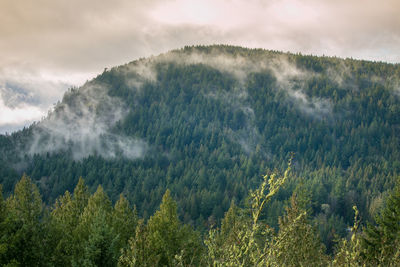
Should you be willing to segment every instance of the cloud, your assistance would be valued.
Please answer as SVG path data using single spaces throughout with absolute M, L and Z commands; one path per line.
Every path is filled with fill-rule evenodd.
M 121 100 L 114 97 L 110 97 L 107 93 L 108 90 L 102 85 L 92 82 L 85 85 L 77 91 L 73 89 L 64 96 L 64 102 L 57 105 L 53 111 L 48 114 L 50 115 L 33 127 L 33 137 L 28 150 L 30 155 L 57 152 L 61 150 L 66 151 L 70 151 L 74 159 L 79 160 L 88 156 L 96 154 L 106 158 L 112 158 L 118 156 L 134 159 L 144 156 L 147 146 L 145 142 L 134 138 L 121 135 L 113 132 L 113 128 L 117 122 L 121 120 L 126 114 L 127 110 Z
M 43 115 L 43 111 L 39 109 L 39 108 L 35 106 L 29 105 L 23 103 L 13 107 L 6 106 L 3 100 L 4 99 L 0 99 L 0 108 L 1 114 L 0 121 L 0 125 L 8 125 L 12 126 L 26 123 L 27 121 L 36 120 L 40 119 Z
M 22 127 L 39 120 L 46 115 L 48 111 L 62 96 L 65 91 L 71 85 L 66 82 L 53 77 L 32 71 L 27 70 L 22 73 L 15 69 L 0 69 L 0 133 L 9 132 Z
M 153 18 L 164 25 L 175 27 L 184 24 L 199 25 L 217 28 L 220 32 L 216 39 L 239 45 L 305 53 L 333 55 L 339 56 L 399 62 L 398 48 L 400 33 L 400 21 L 397 11 L 400 7 L 399 1 L 389 0 L 384 3 L 368 0 L 342 1 L 293 0 L 269 1 L 181 1 L 165 2 L 153 10 Z
M 301 111 L 306 114 L 318 119 L 326 118 L 327 116 L 331 116 L 333 115 L 332 110 L 332 104 L 328 99 L 316 98 L 311 98 L 311 99 L 304 94 L 301 90 L 292 90 L 288 91 L 290 96 L 294 101 L 299 109 Z
M 154 61 L 165 63 L 165 62 L 185 65 L 198 64 L 203 64 L 210 67 L 231 75 L 238 82 L 229 90 L 208 91 L 204 96 L 218 100 L 231 108 L 232 112 L 242 111 L 245 119 L 239 128 L 228 125 L 223 129 L 224 135 L 234 142 L 240 145 L 245 152 L 249 154 L 254 153 L 258 144 L 260 144 L 262 137 L 256 126 L 256 120 L 254 111 L 250 105 L 248 99 L 248 93 L 246 87 L 246 83 L 250 74 L 255 73 L 270 73 L 276 78 L 276 89 L 284 91 L 288 102 L 304 116 L 319 120 L 326 119 L 330 119 L 334 116 L 333 109 L 333 105 L 329 99 L 317 97 L 309 97 L 305 92 L 305 87 L 308 80 L 317 77 L 322 74 L 298 68 L 295 63 L 291 62 L 286 54 L 268 53 L 249 54 L 247 50 L 233 54 L 226 51 L 226 47 L 221 46 L 211 48 L 199 49 L 195 47 L 187 49 L 174 51 L 156 57 Z M 332 77 L 333 82 L 342 78 L 340 72 L 335 72 L 336 75 Z M 271 157 L 270 151 L 260 151 L 267 157 Z
M 236 0 L 175 0 L 167 1 L 157 0 L 141 1 L 137 0 L 95 1 L 63 0 L 59 1 L 45 0 L 5 0 L 0 2 L 0 52 L 0 70 L 14 70 L 23 80 L 28 81 L 32 73 L 38 74 L 36 82 L 40 84 L 50 80 L 59 80 L 68 85 L 78 85 L 102 72 L 104 68 L 122 64 L 137 58 L 146 57 L 187 45 L 221 43 L 311 54 L 358 58 L 394 62 L 400 62 L 400 2 L 396 0 L 375 1 L 371 0 L 355 0 L 351 1 L 339 0 L 271 0 L 267 1 L 255 0 L 244 1 Z M 38 101 L 42 106 L 51 107 L 46 94 L 40 94 Z M 47 94 L 61 96 L 61 86 L 54 86 L 54 89 L 48 89 Z M 31 84 L 26 83 L 23 88 L 28 91 L 33 90 Z M 13 77 L 3 73 L 3 80 L 10 81 Z
M 207 0 L 201 1 L 187 0 L 165 1 L 158 0 L 142 1 L 135 0 L 99 1 L 62 1 L 40 0 L 34 2 L 27 0 L 13 1 L 5 0 L 0 5 L 0 32 L 2 36 L 0 47 L 3 52 L 2 64 L 11 64 L 15 62 L 26 62 L 37 67 L 50 68 L 88 72 L 100 72 L 102 68 L 124 63 L 135 58 L 147 56 L 191 44 L 223 43 L 307 53 L 360 57 L 379 60 L 400 61 L 399 55 L 400 21 L 397 11 L 400 7 L 399 1 L 387 0 L 383 3 L 369 0 L 337 1 L 297 0 L 269 1 Z
M 314 97 L 310 98 L 304 93 L 304 88 L 306 81 L 314 77 L 318 77 L 320 74 L 301 69 L 289 62 L 285 55 L 275 58 L 271 61 L 270 69 L 276 78 L 279 89 L 284 90 L 290 99 L 301 112 L 314 118 L 319 119 L 330 117 L 333 115 L 333 105 L 329 99 Z M 338 73 L 336 71 L 334 76 L 329 78 L 333 81 L 343 81 L 344 78 Z
M 254 56 L 238 54 L 233 55 L 225 52 L 223 47 L 219 47 L 207 52 L 203 52 L 197 49 L 192 49 L 188 54 L 181 51 L 175 51 L 162 55 L 157 58 L 162 62 L 172 62 L 180 64 L 204 64 L 223 72 L 231 74 L 239 83 L 237 88 L 230 92 L 224 92 L 217 95 L 210 93 L 209 96 L 221 99 L 235 105 L 236 108 L 245 109 L 246 105 L 244 103 L 247 97 L 247 92 L 244 87 L 248 75 L 252 73 L 267 72 L 271 72 L 276 78 L 278 89 L 285 91 L 289 99 L 299 111 L 306 115 L 319 119 L 329 117 L 333 115 L 332 107 L 333 105 L 329 99 L 326 99 L 314 97 L 310 98 L 305 94 L 304 89 L 307 80 L 320 75 L 320 74 L 298 68 L 294 63 L 289 62 L 287 55 L 283 54 L 267 54 Z M 331 78 L 334 82 L 343 81 L 344 72 L 339 73 L 330 69 L 330 73 L 334 73 Z

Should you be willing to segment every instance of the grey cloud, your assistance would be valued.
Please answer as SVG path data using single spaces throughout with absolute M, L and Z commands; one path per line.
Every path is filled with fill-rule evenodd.
M 253 46 L 308 53 L 360 57 L 385 60 L 398 61 L 398 47 L 400 32 L 400 20 L 396 11 L 400 9 L 398 1 L 391 0 L 384 3 L 373 1 L 318 1 L 314 0 L 292 1 L 271 1 L 264 5 L 261 1 L 218 1 L 214 2 L 226 8 L 226 13 L 217 15 L 223 16 L 220 20 L 197 24 L 189 20 L 183 24 L 172 24 L 151 15 L 152 10 L 158 6 L 174 2 L 156 1 L 129 1 L 125 0 L 111 1 L 56 1 L 42 0 L 33 2 L 23 0 L 2 2 L 0 30 L 3 40 L 0 44 L 1 51 L 8 51 L 2 57 L 10 64 L 11 58 L 28 61 L 32 64 L 40 61 L 40 66 L 81 71 L 101 71 L 103 67 L 120 64 L 137 57 L 146 56 L 190 44 L 227 43 L 255 47 Z M 382 50 L 393 51 L 388 55 L 382 55 Z M 207 2 L 211 11 L 212 3 Z M 240 24 L 235 24 L 238 19 Z
M 155 82 L 157 74 L 155 68 L 154 70 L 154 65 L 153 58 L 148 58 L 132 62 L 126 65 L 118 71 L 124 72 L 125 77 L 125 81 L 127 86 L 132 89 L 136 90 L 140 90 L 143 83 L 148 82 Z
M 393 87 L 393 94 L 398 97 L 400 98 L 400 72 L 389 77 L 388 78 L 386 82 L 392 89 Z
M 327 115 L 332 115 L 332 105 L 330 101 L 326 99 L 318 98 L 313 98 L 309 99 L 301 90 L 297 90 L 293 91 L 291 90 L 289 91 L 288 91 L 290 96 L 295 102 L 297 106 L 302 112 L 315 118 L 321 119 Z
M 20 128 L 40 119 L 47 114 L 47 112 L 51 106 L 61 99 L 63 92 L 71 85 L 63 81 L 53 80 L 48 77 L 43 77 L 40 73 L 36 73 L 32 71 L 28 71 L 21 73 L 16 70 L 10 70 L 0 69 L 0 104 L 0 113 L 2 116 L 0 122 L 8 121 L 5 126 L 0 123 L 0 133 L 10 132 Z M 5 116 L 10 116 L 7 118 L 3 117 Z
M 2 124 L 0 126 L 0 133 L 3 134 L 10 134 L 13 132 L 23 129 L 31 121 L 24 121 L 20 122 L 11 124 L 10 123 Z
M 375 1 L 371 0 L 356 0 L 352 1 L 338 0 L 321 1 L 317 0 L 249 1 L 230 0 L 210 1 L 194 1 L 188 2 L 184 0 L 168 1 L 157 0 L 143 1 L 136 0 L 98 1 L 93 0 L 85 1 L 17 0 L 0 1 L 0 51 L 0 77 L 2 69 L 13 69 L 23 81 L 27 81 L 20 86 L 26 91 L 34 91 L 40 106 L 49 109 L 56 95 L 60 96 L 65 88 L 61 83 L 51 82 L 45 77 L 37 74 L 51 74 L 63 83 L 68 84 L 79 85 L 105 68 L 125 63 L 136 58 L 149 56 L 187 45 L 224 43 L 245 46 L 321 55 L 348 57 L 395 62 L 400 62 L 400 17 L 398 13 L 400 2 L 396 0 Z M 216 12 L 215 16 L 207 20 L 198 20 L 188 17 L 179 23 L 175 23 L 164 14 L 153 14 L 158 7 L 172 5 L 176 7 L 200 4 L 204 4 L 206 13 Z M 47 85 L 47 94 L 36 93 L 34 83 Z M 185 14 L 185 10 L 173 10 L 170 15 L 180 16 Z M 10 74 L 4 74 L 2 79 L 8 82 L 15 80 Z M 37 78 L 34 82 L 30 72 L 34 72 Z M 72 77 L 81 74 L 79 81 Z M 243 75 L 237 71 L 236 76 Z
M 34 137 L 29 149 L 29 154 L 40 154 L 50 152 L 56 152 L 60 150 L 70 150 L 74 159 L 78 160 L 93 154 L 97 154 L 105 158 L 111 158 L 119 155 L 132 159 L 138 158 L 143 156 L 147 147 L 146 143 L 141 140 L 115 134 L 112 130 L 113 126 L 126 115 L 126 110 L 121 100 L 108 96 L 107 89 L 100 85 L 91 83 L 84 86 L 79 90 L 79 96 L 73 97 L 76 92 L 72 91 L 66 94 L 65 99 L 70 98 L 72 100 L 66 100 L 69 104 L 61 103 L 56 106 L 54 111 L 50 112 L 48 117 L 35 125 L 34 132 Z
M 33 104 L 47 109 L 49 104 L 57 102 L 61 97 L 64 91 L 70 87 L 71 85 L 61 81 L 52 81 L 40 76 L 40 74 L 34 75 L 26 74 L 21 76 L 18 72 L 13 74 L 0 72 L 0 95 L 7 106 L 14 107 L 22 103 Z

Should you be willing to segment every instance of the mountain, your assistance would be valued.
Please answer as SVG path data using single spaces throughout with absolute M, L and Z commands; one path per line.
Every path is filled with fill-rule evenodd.
M 93 192 L 100 183 L 114 202 L 122 192 L 136 206 L 140 215 L 146 218 L 155 211 L 167 187 L 177 201 L 182 221 L 201 227 L 211 226 L 221 219 L 233 201 L 244 205 L 248 190 L 257 186 L 268 169 L 284 170 L 292 152 L 294 176 L 272 201 L 263 216 L 271 225 L 278 226 L 277 217 L 282 214 L 284 204 L 294 190 L 310 193 L 305 195 L 324 241 L 330 238 L 332 227 L 344 235 L 344 224 L 350 224 L 353 219 L 352 206 L 357 205 L 365 219 L 371 218 L 380 206 L 387 190 L 392 188 L 400 172 L 400 65 L 329 57 L 320 57 L 230 46 L 217 45 L 189 47 L 136 61 L 107 70 L 78 88 L 70 88 L 43 120 L 13 134 L 0 136 L 0 181 L 7 196 L 23 173 L 29 175 L 38 186 L 46 202 L 51 203 L 66 190 L 72 191 L 81 175 Z

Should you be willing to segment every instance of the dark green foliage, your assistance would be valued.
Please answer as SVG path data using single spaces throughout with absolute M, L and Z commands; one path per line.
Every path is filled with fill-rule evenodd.
M 365 230 L 364 245 L 366 248 L 365 256 L 371 265 L 382 266 L 390 266 L 388 265 L 396 266 L 400 264 L 400 179 L 398 179 L 396 186 L 387 199 L 384 207 L 376 217 L 375 220 L 376 225 L 370 223 Z
M 87 192 L 94 192 L 100 184 L 112 202 L 116 202 L 122 192 L 135 207 L 140 217 L 147 219 L 155 212 L 167 187 L 174 195 L 181 220 L 206 232 L 207 228 L 218 225 L 233 199 L 239 206 L 243 205 L 250 189 L 255 189 L 261 180 L 260 175 L 266 168 L 284 170 L 289 151 L 296 153 L 292 172 L 304 178 L 303 188 L 310 193 L 310 202 L 307 213 L 317 225 L 328 251 L 332 253 L 335 234 L 346 235 L 345 226 L 353 222 L 353 205 L 357 205 L 363 218 L 370 221 L 373 216 L 369 212 L 381 194 L 392 188 L 400 171 L 400 142 L 399 138 L 400 108 L 398 89 L 400 74 L 400 65 L 333 58 L 308 56 L 228 46 L 199 46 L 173 51 L 159 57 L 139 60 L 106 71 L 80 88 L 74 88 L 68 91 L 52 113 L 51 118 L 65 118 L 65 110 L 76 110 L 80 103 L 99 117 L 108 117 L 112 104 L 103 102 L 111 96 L 124 109 L 123 116 L 110 129 L 109 138 L 117 136 L 139 138 L 147 143 L 148 147 L 143 158 L 129 159 L 117 153 L 115 157 L 103 158 L 99 152 L 74 161 L 72 145 L 63 150 L 38 153 L 30 151 L 32 140 L 44 142 L 48 136 L 35 139 L 40 123 L 10 135 L 0 137 L 0 180 L 7 198 L 24 170 L 37 183 L 45 203 L 50 205 L 67 190 L 72 191 L 80 176 L 84 177 L 88 187 Z M 297 185 L 297 181 L 290 181 L 271 201 L 260 216 L 274 229 L 278 229 L 278 218 L 284 214 L 284 207 Z M 63 236 L 66 243 L 71 237 L 87 204 L 84 200 L 79 207 L 67 203 L 74 200 L 74 195 L 65 196 L 60 200 L 75 217 L 64 224 L 72 230 Z M 87 90 L 95 85 L 106 89 L 98 106 L 91 105 Z M 65 254 L 54 259 L 63 261 L 75 248 L 67 248 L 62 242 L 53 247 Z M 182 64 L 179 59 L 193 55 L 209 59 L 203 61 Z M 269 63 L 284 66 L 276 71 L 258 67 Z M 106 222 L 115 232 L 119 222 Z M 279 76 L 292 69 L 296 75 Z M 251 62 L 245 69 L 239 63 L 245 61 Z M 219 64 L 207 64 L 214 59 Z M 152 72 L 148 77 L 141 73 Z
M 112 226 L 114 230 L 118 237 L 118 248 L 125 248 L 127 245 L 127 241 L 130 237 L 134 236 L 136 227 L 138 220 L 137 213 L 136 215 L 136 210 L 132 211 L 128 202 L 125 197 L 121 193 L 119 200 L 115 204 L 114 208 L 111 215 L 112 217 Z
M 0 261 L 2 265 L 31 266 L 42 266 L 47 260 L 49 256 L 46 250 L 48 243 L 46 232 L 46 221 L 44 217 L 41 197 L 37 188 L 30 178 L 24 175 L 15 187 L 14 194 L 9 197 L 5 204 L 1 199 L 2 219 L 1 224 L 0 247 Z
M 52 263 L 56 265 L 71 266 L 74 258 L 81 251 L 81 247 L 77 244 L 82 243 L 80 234 L 77 229 L 82 215 L 88 203 L 89 195 L 90 197 L 86 184 L 85 186 L 84 181 L 81 177 L 73 192 L 72 196 L 67 190 L 63 196 L 62 196 L 57 199 L 51 214 L 51 234 L 55 243 L 54 246 L 54 250 L 52 259 Z
M 90 195 L 81 178 L 72 195 L 68 191 L 57 200 L 50 214 L 44 212 L 39 192 L 28 176 L 24 176 L 16 185 L 14 192 L 5 202 L 0 193 L 0 261 L 3 266 L 245 266 L 399 266 L 399 187 L 394 188 L 381 212 L 376 218 L 377 226 L 368 226 L 363 234 L 360 230 L 360 219 L 358 209 L 354 206 L 355 216 L 350 239 L 344 238 L 340 239 L 333 256 L 327 255 L 317 233 L 308 216 L 306 191 L 298 189 L 291 199 L 284 216 L 280 217 L 278 230 L 276 231 L 265 223 L 260 216 L 283 185 L 289 182 L 290 166 L 282 176 L 275 172 L 265 175 L 262 184 L 249 194 L 249 207 L 238 207 L 232 202 L 219 227 L 210 230 L 203 243 L 199 233 L 187 224 L 182 224 L 178 217 L 177 205 L 168 189 L 164 195 L 159 209 L 147 220 L 139 219 L 122 195 L 113 208 L 107 195 L 100 185 L 94 194 Z
M 100 185 L 94 194 L 90 196 L 82 178 L 80 178 L 74 190 L 72 197 L 68 191 L 61 197 L 56 202 L 51 214 L 51 234 L 54 245 L 53 257 L 51 263 L 57 266 L 116 266 L 119 256 L 120 250 L 128 245 L 128 239 L 133 235 L 137 219 L 129 204 L 122 195 L 113 208 L 107 195 Z
M 116 262 L 119 254 L 118 247 L 118 237 L 115 230 L 111 227 L 108 221 L 110 218 L 110 214 L 107 214 L 105 211 L 101 210 L 96 213 L 94 218 L 89 226 L 88 236 L 86 240 L 82 243 L 83 255 L 79 255 L 79 257 L 74 263 L 75 265 L 80 266 L 116 266 Z
M 168 189 L 162 199 L 160 208 L 149 220 L 145 226 L 142 221 L 136 229 L 136 236 L 130 240 L 130 246 L 124 252 L 120 259 L 120 266 L 176 266 L 178 261 L 185 266 L 197 266 L 200 264 L 203 250 L 200 239 L 197 233 L 187 226 L 182 226 L 178 218 L 176 203 L 172 199 Z

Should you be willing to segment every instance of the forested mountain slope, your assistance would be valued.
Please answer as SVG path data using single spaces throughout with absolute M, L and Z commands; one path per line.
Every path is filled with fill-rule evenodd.
M 70 89 L 45 119 L 21 131 L 0 137 L 0 181 L 7 196 L 24 171 L 37 184 L 46 203 L 51 203 L 66 190 L 72 191 L 81 175 L 92 192 L 101 184 L 114 202 L 122 192 L 137 207 L 139 215 L 146 218 L 155 212 L 167 187 L 176 200 L 182 220 L 201 228 L 213 225 L 220 220 L 228 209 L 232 200 L 243 206 L 249 189 L 258 186 L 267 169 L 284 169 L 292 151 L 294 153 L 293 168 L 294 176 L 271 201 L 263 216 L 273 227 L 278 225 L 277 217 L 282 214 L 284 204 L 294 191 L 308 192 L 309 206 L 324 241 L 329 245 L 335 233 L 344 234 L 345 227 L 353 222 L 353 205 L 357 205 L 363 218 L 368 220 L 380 206 L 387 190 L 392 188 L 400 172 L 400 65 L 334 58 L 297 55 L 279 52 L 228 46 L 199 46 L 176 50 L 154 57 L 139 60 L 107 70 L 81 87 Z

